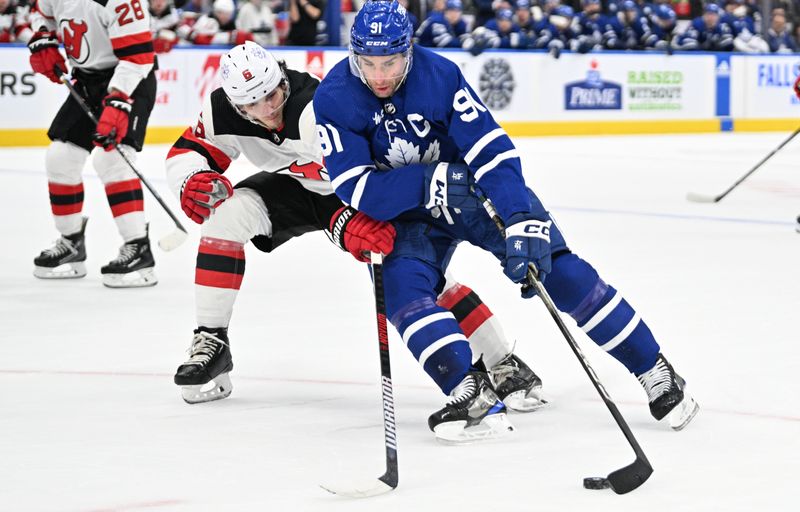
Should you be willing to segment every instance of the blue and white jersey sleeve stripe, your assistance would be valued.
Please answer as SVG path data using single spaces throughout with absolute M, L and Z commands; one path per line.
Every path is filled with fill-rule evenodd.
M 453 106 L 448 133 L 453 139 L 460 150 L 464 162 L 469 166 L 478 185 L 495 205 L 502 218 L 507 220 L 514 213 L 532 211 L 531 197 L 528 193 L 521 171 L 521 160 L 518 152 L 507 133 L 499 126 L 459 71 L 457 86 L 453 100 Z M 544 208 L 537 206 L 536 210 Z

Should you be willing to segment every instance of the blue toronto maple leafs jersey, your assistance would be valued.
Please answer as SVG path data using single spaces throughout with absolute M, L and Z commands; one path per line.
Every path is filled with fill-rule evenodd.
M 314 105 L 319 139 L 334 190 L 343 201 L 379 220 L 395 219 L 403 214 L 415 219 L 424 209 L 424 170 L 430 162 L 467 163 L 479 186 L 493 202 L 504 220 L 515 213 L 532 211 L 534 206 L 523 180 L 519 155 L 512 142 L 465 80 L 456 64 L 422 47 L 413 46 L 413 63 L 404 84 L 389 99 L 379 99 L 352 73 L 347 58 L 338 63 L 315 90 Z M 536 211 L 543 209 L 534 197 Z

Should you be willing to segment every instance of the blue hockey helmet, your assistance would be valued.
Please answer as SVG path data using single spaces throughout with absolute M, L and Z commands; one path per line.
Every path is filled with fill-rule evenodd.
M 675 22 L 677 18 L 676 14 L 672 7 L 667 4 L 657 4 L 654 9 L 654 13 L 657 18 L 664 21 L 668 21 Z
M 707 3 L 704 9 L 704 13 L 710 13 L 718 15 L 722 15 L 722 9 L 715 3 Z
M 496 19 L 501 20 L 507 20 L 509 21 L 513 20 L 513 13 L 511 9 L 503 8 L 496 11 Z
M 574 10 L 572 7 L 565 5 L 559 5 L 552 11 L 552 15 L 559 16 L 566 18 L 574 18 Z
M 462 0 L 447 0 L 445 4 L 445 10 L 454 10 L 463 11 L 463 5 Z
M 407 10 L 395 0 L 388 1 L 370 0 L 365 3 L 356 15 L 351 31 L 349 64 L 351 72 L 360 78 L 362 82 L 381 98 L 394 93 L 404 82 L 411 67 L 413 51 L 412 41 L 413 29 Z M 401 54 L 403 59 L 401 68 L 396 76 L 386 77 L 382 75 L 381 80 L 396 80 L 393 90 L 387 93 L 383 87 L 377 88 L 370 82 L 379 78 L 366 76 L 360 57 L 381 57 Z M 365 66 L 371 66 L 368 58 Z
M 411 40 L 413 33 L 413 28 L 407 10 L 395 0 L 390 1 L 370 0 L 365 3 L 356 15 L 350 34 L 350 46 L 355 54 L 372 56 L 389 55 L 408 51 L 411 46 Z
M 637 11 L 639 10 L 639 6 L 637 4 L 634 0 L 626 0 L 622 3 L 621 10 L 624 11 Z

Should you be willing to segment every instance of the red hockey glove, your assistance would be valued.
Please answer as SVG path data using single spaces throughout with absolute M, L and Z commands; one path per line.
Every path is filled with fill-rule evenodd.
M 381 253 L 386 256 L 392 252 L 396 235 L 395 228 L 389 223 L 376 220 L 348 206 L 340 209 L 332 216 L 330 223 L 330 230 L 333 242 L 341 248 L 351 253 L 359 262 L 370 262 L 369 252 Z
M 55 73 L 56 66 L 60 69 L 62 73 L 66 73 L 67 69 L 64 57 L 61 54 L 58 49 L 58 42 L 55 32 L 36 32 L 27 45 L 31 52 L 30 63 L 34 72 L 39 73 L 45 76 L 53 82 L 60 83 L 59 76 Z
M 233 188 L 230 181 L 223 175 L 211 170 L 200 170 L 187 177 L 181 189 L 181 206 L 186 215 L 195 222 L 201 224 L 207 220 L 212 215 L 214 210 L 228 198 L 233 195 Z
M 121 92 L 107 94 L 103 101 L 104 108 L 98 122 L 95 133 L 93 137 L 93 143 L 97 146 L 102 147 L 107 151 L 111 151 L 127 135 L 129 120 L 129 115 L 132 109 L 132 102 L 128 96 Z
M 794 92 L 799 99 L 800 97 L 800 75 L 798 75 L 798 76 L 794 83 L 793 88 Z

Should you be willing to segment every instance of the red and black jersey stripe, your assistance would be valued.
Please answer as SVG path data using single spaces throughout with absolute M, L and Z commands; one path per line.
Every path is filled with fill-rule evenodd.
M 154 64 L 155 55 L 152 38 L 150 31 L 111 39 L 114 54 L 120 60 L 142 65 L 150 64 Z
M 84 187 L 82 183 L 72 185 L 68 185 L 51 182 L 48 182 L 49 196 L 53 215 L 69 215 L 81 212 L 84 199 Z
M 114 217 L 137 211 L 143 211 L 143 193 L 140 180 L 137 178 L 107 184 L 105 187 L 107 198 Z
M 464 333 L 467 337 L 471 336 L 484 322 L 491 318 L 492 314 L 488 307 L 484 304 L 478 295 L 469 287 L 459 284 L 455 290 L 444 294 L 437 302 L 441 306 L 451 311 L 455 317 Z
M 230 165 L 231 159 L 223 151 L 209 143 L 205 140 L 195 136 L 191 128 L 187 128 L 180 138 L 174 144 L 167 155 L 167 159 L 177 155 L 192 151 L 200 154 L 206 159 L 210 168 L 215 171 L 220 173 L 224 173 Z
M 201 242 L 198 253 L 195 280 L 196 285 L 239 290 L 245 271 L 245 255 L 243 245 L 232 249 L 215 247 Z

